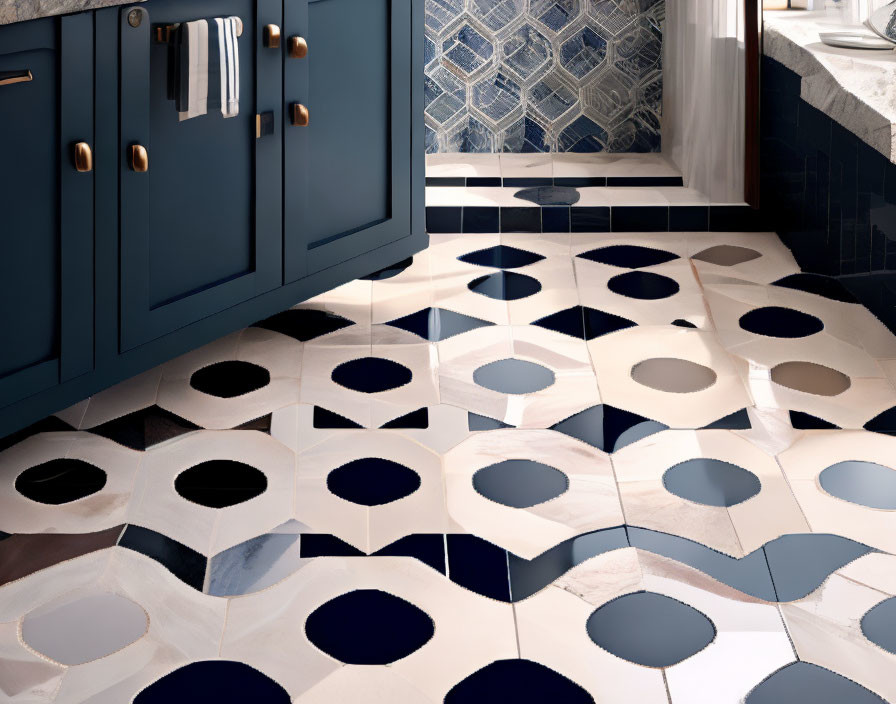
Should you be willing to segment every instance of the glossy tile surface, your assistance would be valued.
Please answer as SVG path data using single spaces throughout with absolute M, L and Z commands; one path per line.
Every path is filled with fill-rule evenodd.
M 279 314 L 112 388 L 0 444 L 0 701 L 111 704 L 213 699 L 318 704 L 348 701 L 411 704 L 536 701 L 681 704 L 845 700 L 896 702 L 896 538 L 896 341 L 874 317 L 825 280 L 804 276 L 773 234 L 729 232 L 496 234 L 494 230 L 473 235 L 433 234 L 427 251 Z M 556 159 L 502 164 L 496 155 L 462 176 L 525 179 L 557 169 Z M 587 3 L 540 3 L 544 17 Z M 476 212 L 463 221 L 485 229 L 490 215 Z M 588 5 L 613 14 L 611 2 Z

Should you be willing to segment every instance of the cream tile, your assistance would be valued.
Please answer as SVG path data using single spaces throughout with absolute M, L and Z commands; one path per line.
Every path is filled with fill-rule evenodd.
M 128 521 L 164 534 L 207 556 L 214 554 L 268 531 L 289 519 L 293 509 L 292 495 L 295 484 L 295 454 L 280 443 L 263 434 L 249 431 L 201 431 L 148 451 L 138 485 L 140 493 L 128 517 Z M 241 462 L 261 471 L 267 479 L 267 487 L 264 493 L 250 500 L 226 508 L 216 509 L 194 503 L 177 494 L 174 481 L 183 471 L 207 461 L 220 459 Z
M 553 158 L 550 153 L 528 154 L 500 153 L 501 174 L 503 178 L 553 178 Z
M 400 558 L 379 558 L 361 561 L 341 558 L 320 558 L 300 571 L 262 593 L 231 599 L 221 653 L 222 657 L 242 660 L 280 682 L 294 698 L 304 694 L 342 668 L 340 663 L 316 648 L 308 639 L 302 626 L 311 613 L 331 599 L 356 589 L 378 589 L 407 600 L 428 614 L 435 624 L 435 635 L 417 651 L 388 666 L 388 670 L 434 701 L 441 701 L 447 691 L 467 675 L 493 661 L 517 656 L 512 607 L 483 598 L 454 584 L 421 563 Z
M 843 461 L 854 460 L 866 461 L 892 467 L 896 438 L 863 431 L 833 431 L 807 435 L 779 457 L 780 463 L 801 508 L 814 532 L 837 534 L 890 553 L 896 552 L 896 511 L 876 509 L 845 501 L 829 494 L 821 488 L 819 474 L 828 467 Z
M 499 177 L 501 174 L 499 154 L 465 154 L 443 153 L 444 154 L 426 154 L 426 177 Z
M 802 660 L 830 669 L 864 686 L 889 701 L 896 699 L 896 682 L 892 675 L 896 666 L 896 656 L 880 648 L 866 639 L 860 627 L 861 618 L 872 608 L 890 596 L 850 580 L 843 576 L 841 572 L 833 575 L 817 590 L 800 601 L 781 605 L 781 611 L 797 652 Z M 891 570 L 894 566 L 892 556 L 888 556 Z
M 624 522 L 608 455 L 550 430 L 513 430 L 492 431 L 475 435 L 446 455 L 444 460 L 448 510 L 452 518 L 467 531 L 498 545 L 526 559 L 532 559 L 563 541 L 587 532 L 620 525 Z M 511 459 L 525 459 L 541 463 L 565 473 L 569 484 L 565 493 L 547 502 L 523 509 L 504 506 L 479 494 L 473 486 L 473 476 L 482 468 Z
M 120 383 L 91 397 L 87 405 L 80 427 L 86 429 L 93 428 L 112 420 L 155 404 L 158 396 L 158 390 L 162 374 L 162 367 L 157 367 L 144 373 Z
M 485 328 L 439 343 L 441 402 L 506 422 L 516 427 L 548 427 L 580 411 L 600 403 L 600 397 L 584 342 L 562 334 L 529 326 L 508 328 Z M 479 386 L 474 380 L 474 372 L 485 364 L 510 358 L 531 362 L 550 369 L 555 375 L 554 385 L 540 391 L 527 394 L 506 394 Z
M 20 643 L 18 636 L 18 623 L 0 623 L 0 695 L 10 704 L 18 702 L 52 702 L 66 672 L 65 667 L 51 662 L 37 655 Z
M 335 702 L 362 701 L 368 704 L 394 704 L 398 702 L 405 704 L 437 704 L 440 700 L 431 698 L 405 679 L 395 674 L 386 666 L 360 666 L 346 665 L 337 670 L 295 700 L 296 704 L 331 704 Z
M 670 177 L 681 176 L 680 172 L 669 159 L 660 154 L 614 153 L 583 154 L 563 152 L 552 154 L 555 177 Z
M 753 404 L 741 380 L 737 367 L 717 342 L 711 333 L 676 328 L 640 327 L 625 330 L 592 341 L 588 344 L 604 402 L 658 421 L 674 428 L 699 428 Z M 632 368 L 652 356 L 686 360 L 712 369 L 717 376 L 716 382 L 707 389 L 691 393 L 668 393 L 656 390 L 638 383 L 631 376 Z
M 109 440 L 84 433 L 53 433 L 34 436 L 14 446 L 0 455 L 0 529 L 10 533 L 84 533 L 95 532 L 125 523 L 137 473 L 143 458 L 142 454 L 125 448 Z M 78 500 L 58 505 L 43 504 L 25 497 L 16 490 L 15 481 L 21 473 L 34 466 L 62 458 L 80 460 L 103 470 L 106 476 L 105 486 L 97 492 Z
M 445 533 L 448 527 L 441 461 L 439 456 L 411 440 L 391 431 L 344 431 L 300 454 L 298 460 L 298 482 L 295 501 L 295 518 L 309 526 L 315 532 L 333 534 L 367 553 L 375 552 L 407 535 L 418 533 Z M 380 458 L 395 462 L 415 472 L 420 478 L 420 487 L 409 495 L 386 504 L 374 506 L 353 503 L 334 494 L 328 489 L 327 479 L 332 471 L 354 461 L 366 458 Z

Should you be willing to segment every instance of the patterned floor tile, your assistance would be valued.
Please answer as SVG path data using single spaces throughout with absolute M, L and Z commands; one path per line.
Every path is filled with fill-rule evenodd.
M 195 687 L 213 697 L 240 690 L 260 701 L 450 703 L 497 700 L 682 704 L 763 704 L 824 691 L 850 701 L 896 701 L 891 673 L 896 663 L 896 574 L 893 514 L 896 510 L 896 338 L 829 278 L 800 273 L 789 251 L 770 233 L 493 234 L 433 235 L 429 249 L 196 350 L 0 440 L 0 700 L 72 704 L 157 704 Z M 485 155 L 464 165 L 439 157 L 443 178 L 527 178 L 537 170 L 584 169 L 576 160 Z M 429 188 L 434 198 L 465 198 L 469 205 L 520 205 L 513 188 L 450 188 Z M 644 199 L 644 189 L 592 187 L 582 199 Z M 658 187 L 648 197 L 690 199 L 687 189 Z M 606 175 L 641 166 L 606 162 Z

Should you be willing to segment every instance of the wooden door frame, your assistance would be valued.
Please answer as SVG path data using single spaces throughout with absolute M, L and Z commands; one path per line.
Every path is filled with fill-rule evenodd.
M 760 112 L 761 90 L 762 29 L 763 25 L 761 0 L 744 0 L 745 60 L 745 119 L 744 146 L 745 150 L 744 169 L 744 201 L 756 210 L 760 207 Z

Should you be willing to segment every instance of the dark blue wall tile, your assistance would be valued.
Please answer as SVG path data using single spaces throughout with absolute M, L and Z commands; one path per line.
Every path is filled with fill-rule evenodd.
M 745 206 L 712 205 L 709 209 L 709 231 L 760 231 L 766 228 L 761 211 Z

